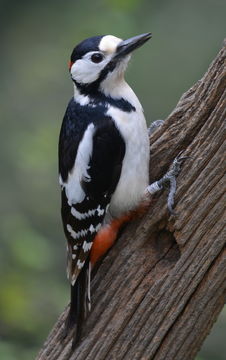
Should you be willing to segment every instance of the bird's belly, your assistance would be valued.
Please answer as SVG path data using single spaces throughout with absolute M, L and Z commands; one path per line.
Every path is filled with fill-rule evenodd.
M 126 212 L 133 209 L 138 206 L 142 199 L 149 180 L 149 142 L 146 124 L 143 114 L 140 114 L 140 118 L 137 118 L 137 113 L 135 118 L 130 116 L 127 121 L 120 121 L 116 122 L 120 131 L 122 134 L 126 143 L 126 151 L 122 167 L 121 175 L 115 191 L 112 197 L 109 208 L 110 213 L 113 217 L 117 217 Z

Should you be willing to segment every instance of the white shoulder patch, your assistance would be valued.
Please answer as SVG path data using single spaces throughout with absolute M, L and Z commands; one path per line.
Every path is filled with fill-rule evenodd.
M 82 202 L 85 198 L 85 194 L 81 186 L 81 180 L 89 181 L 91 180 L 89 174 L 88 175 L 89 162 L 92 155 L 93 147 L 93 136 L 95 131 L 95 127 L 92 122 L 87 128 L 81 141 L 79 145 L 75 162 L 74 166 L 72 170 L 69 174 L 67 183 L 64 184 L 65 190 L 69 205 Z

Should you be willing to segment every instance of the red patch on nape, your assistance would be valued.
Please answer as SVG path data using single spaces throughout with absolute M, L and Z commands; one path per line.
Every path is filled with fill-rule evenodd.
M 71 68 L 74 63 L 71 61 L 70 62 L 69 60 L 68 65 L 69 70 L 71 70 Z

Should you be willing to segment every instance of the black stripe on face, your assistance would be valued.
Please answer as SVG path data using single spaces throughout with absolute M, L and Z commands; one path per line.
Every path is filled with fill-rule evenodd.
M 106 79 L 107 75 L 111 72 L 113 72 L 117 64 L 117 60 L 116 62 L 113 58 L 103 69 L 100 73 L 98 78 L 94 81 L 91 83 L 80 83 L 73 79 L 73 77 L 72 76 L 72 81 L 74 82 L 76 86 L 79 90 L 81 94 L 88 95 L 94 95 L 96 96 L 100 86 L 101 82 Z

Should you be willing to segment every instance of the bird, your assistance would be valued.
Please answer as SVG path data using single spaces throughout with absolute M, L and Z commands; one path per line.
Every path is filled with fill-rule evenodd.
M 161 190 L 162 184 L 156 183 L 154 187 L 149 187 L 149 138 L 147 126 L 142 106 L 136 95 L 123 77 L 133 52 L 144 44 L 152 37 L 152 33 L 145 33 L 125 40 L 112 35 L 104 35 L 91 37 L 81 42 L 73 49 L 69 63 L 69 72 L 73 83 L 74 93 L 67 107 L 60 131 L 58 152 L 59 156 L 59 181 L 61 188 L 61 213 L 64 231 L 67 242 L 67 275 L 69 279 L 71 288 L 71 299 L 69 311 L 65 324 L 65 336 L 72 327 L 74 332 L 72 348 L 76 347 L 81 338 L 84 321 L 91 306 L 90 285 L 92 268 L 109 249 L 113 244 L 122 225 L 129 220 L 141 205 L 148 189 L 150 193 Z

